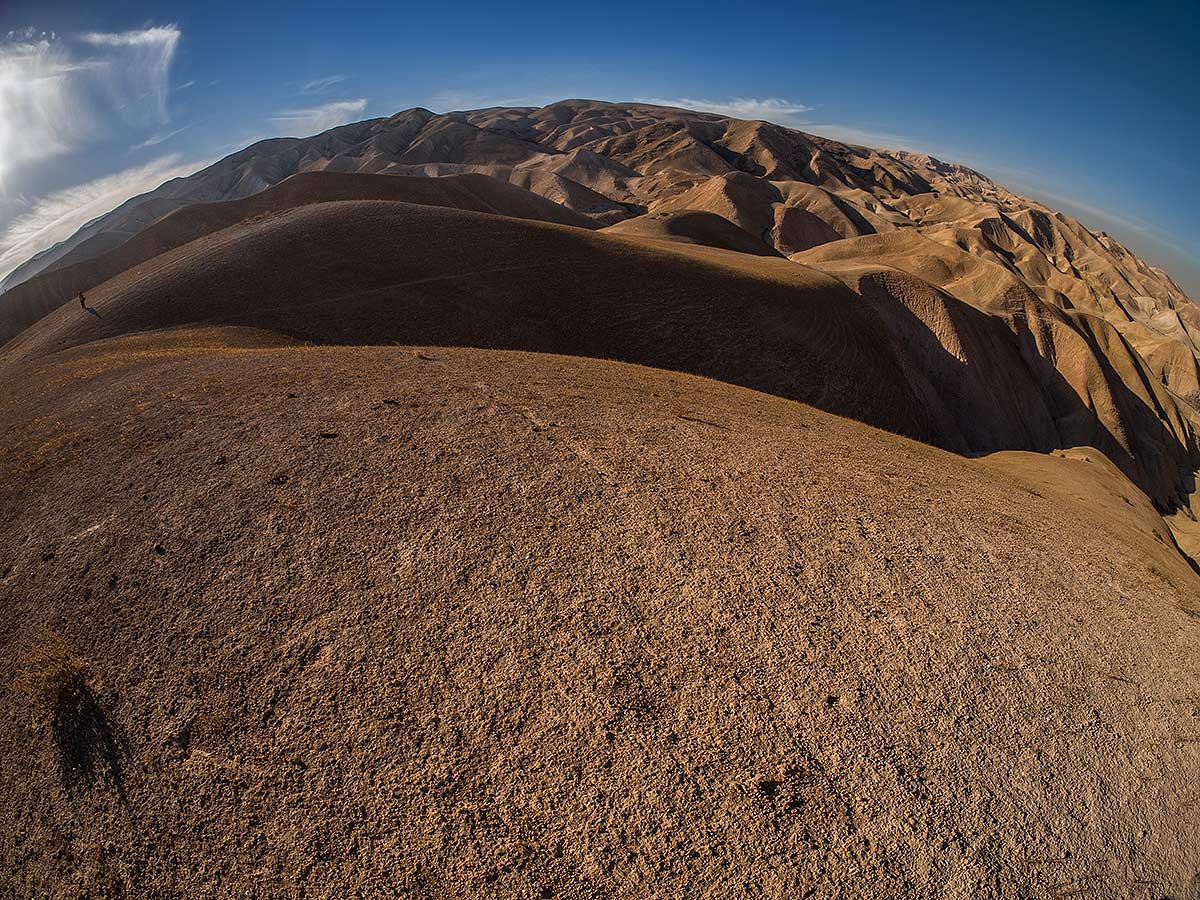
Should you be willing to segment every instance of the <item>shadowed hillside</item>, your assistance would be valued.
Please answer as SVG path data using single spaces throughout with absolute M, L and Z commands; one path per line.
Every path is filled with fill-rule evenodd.
M 709 212 L 689 210 L 684 209 L 677 212 L 659 212 L 636 217 L 608 227 L 607 232 L 675 242 L 698 244 L 761 256 L 776 256 L 780 255 L 769 246 L 722 216 Z
M 524 190 L 482 175 L 463 175 L 440 178 L 406 177 L 382 178 L 353 174 L 315 173 L 294 175 L 274 187 L 241 200 L 187 206 L 167 215 L 112 250 L 69 266 L 57 267 L 6 292 L 0 305 L 0 343 L 6 341 L 53 309 L 114 276 L 181 245 L 247 219 L 314 203 L 350 200 L 387 200 L 478 211 L 589 228 L 596 227 L 590 219 Z
M 451 345 L 527 350 L 622 360 L 705 375 L 803 402 L 959 452 L 974 455 L 1004 449 L 1048 450 L 1085 444 L 1099 446 L 1164 509 L 1176 505 L 1196 456 L 1195 423 L 1150 382 L 1135 355 L 1125 358 L 1122 374 L 1113 371 L 1119 343 L 1031 297 L 1016 321 L 984 314 L 916 279 L 876 286 L 862 299 L 835 279 L 790 261 L 636 237 L 626 238 L 441 208 L 374 202 L 309 205 L 213 233 L 116 277 L 91 294 L 92 314 L 66 306 L 8 345 L 0 359 L 21 360 L 107 336 L 187 324 L 232 324 L 263 328 L 322 343 Z

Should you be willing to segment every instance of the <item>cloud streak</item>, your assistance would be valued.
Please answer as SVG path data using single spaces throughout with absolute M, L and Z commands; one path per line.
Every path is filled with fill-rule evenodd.
M 90 33 L 80 36 L 84 43 L 110 53 L 107 61 L 109 73 L 107 86 L 117 106 L 123 110 L 129 109 L 127 97 L 139 101 L 136 106 L 146 110 L 148 100 L 149 113 L 159 124 L 168 121 L 167 100 L 169 89 L 169 70 L 182 33 L 175 25 L 169 25 L 117 33 Z
M 56 157 L 68 152 L 82 135 L 95 130 L 96 123 L 83 102 L 78 83 L 95 77 L 94 66 L 72 60 L 66 50 L 52 36 L 43 34 L 35 38 L 10 41 L 0 45 L 0 178 L 13 169 L 36 160 Z
M 281 111 L 270 119 L 273 126 L 284 136 L 300 137 L 316 134 L 334 127 L 354 121 L 361 117 L 367 105 L 367 99 L 359 99 L 334 101 L 314 107 Z
M 191 125 L 189 124 L 170 131 L 157 133 L 153 135 L 141 142 L 130 147 L 131 151 L 134 151 L 159 145 L 187 130 Z
M 301 93 L 318 93 L 335 85 L 345 81 L 350 77 L 346 74 L 336 74 L 309 81 L 300 88 Z
M 12 221 L 0 234 L 0 279 L 33 255 L 69 237 L 87 222 L 113 209 L 129 198 L 153 189 L 169 179 L 190 174 L 208 164 L 204 162 L 183 162 L 178 153 L 161 157 L 140 166 L 54 192 L 35 201 L 31 207 Z

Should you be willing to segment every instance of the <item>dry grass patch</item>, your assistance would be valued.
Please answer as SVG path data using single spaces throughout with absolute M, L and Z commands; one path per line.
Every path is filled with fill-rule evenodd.
M 48 629 L 32 648 L 20 657 L 17 677 L 13 680 L 13 688 L 27 697 L 36 709 L 56 717 L 64 711 L 78 705 L 83 693 L 87 688 L 87 666 L 85 660 L 74 651 L 64 638 Z
M 38 712 L 48 718 L 63 777 L 64 786 L 69 790 L 82 786 L 92 787 L 102 780 L 112 786 L 123 803 L 125 798 L 121 761 L 122 749 L 106 715 L 91 687 L 87 662 L 57 633 L 47 630 L 20 659 L 17 677 L 13 680 L 13 688 L 27 697 Z

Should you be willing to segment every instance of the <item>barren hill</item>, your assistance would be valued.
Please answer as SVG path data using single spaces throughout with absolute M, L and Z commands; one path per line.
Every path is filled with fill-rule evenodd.
M 410 177 L 379 178 L 368 176 L 327 172 L 295 174 L 271 188 L 243 199 L 186 206 L 166 215 L 110 251 L 64 266 L 60 265 L 4 293 L 0 323 L 0 344 L 72 297 L 176 247 L 248 219 L 315 203 L 350 200 L 387 200 L 479 211 L 590 228 L 597 227 L 590 219 L 521 188 L 481 175 L 461 175 L 438 178 Z
M 420 896 L 658 896 L 975 897 L 1076 891 L 1122 898 L 1148 880 L 1166 895 L 1187 896 L 1198 868 L 1194 699 L 1200 691 L 1200 580 L 1174 550 L 1153 507 L 1096 452 L 969 461 L 793 402 L 695 377 L 581 358 L 448 348 L 292 347 L 266 332 L 227 328 L 110 338 L 42 357 L 1 382 L 0 542 L 12 549 L 3 577 L 3 678 L 20 678 L 34 659 L 87 692 L 43 708 L 10 691 L 0 701 L 3 880 L 22 896 L 279 894 L 330 897 L 392 889 Z
M 1191 513 L 1200 454 L 1196 309 L 1171 281 L 1117 244 L 964 168 L 923 156 L 853 147 L 771 125 L 643 105 L 568 101 L 542 108 L 403 113 L 306 138 L 263 142 L 120 208 L 24 269 L 0 300 L 0 321 L 32 323 L 0 348 L 0 712 L 0 877 L 12 896 L 600 897 L 1187 897 L 1199 873 L 1200 528 Z M 89 308 L 62 302 L 85 288 Z
M 971 169 L 920 154 L 856 147 L 774 125 L 643 104 L 569 100 L 538 108 L 502 108 L 438 114 L 420 108 L 340 127 L 310 138 L 273 139 L 257 143 L 187 178 L 173 180 L 150 194 L 134 198 L 11 274 L 3 284 L 10 289 L 37 273 L 75 265 L 109 251 L 174 209 L 196 203 L 245 198 L 298 173 L 321 171 L 426 176 L 479 173 L 520 186 L 606 226 L 644 213 L 715 212 L 786 255 L 852 239 L 901 231 L 993 264 L 1005 273 L 984 279 L 996 283 L 1017 282 L 1051 307 L 1101 318 L 1114 327 L 1150 367 L 1154 378 L 1192 408 L 1200 398 L 1200 312 L 1166 274 L 1139 259 L 1113 238 L 1008 190 Z M 90 287 L 76 268 L 69 277 L 0 295 L 0 321 L 23 322 L 72 290 Z M 842 256 L 861 246 L 865 262 L 875 262 L 871 243 L 840 247 Z M 910 271 L 924 263 L 919 253 L 900 268 Z M 960 300 L 975 301 L 936 281 Z

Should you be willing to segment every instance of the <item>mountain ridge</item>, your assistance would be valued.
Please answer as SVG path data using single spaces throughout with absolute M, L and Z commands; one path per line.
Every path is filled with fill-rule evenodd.
M 36 319 L 0 349 L 0 683 L 0 881 L 22 896 L 299 896 L 662 897 L 960 898 L 1190 896 L 1200 867 L 1196 782 L 1200 633 L 1200 533 L 1191 507 L 1200 459 L 1200 416 L 1188 398 L 1196 356 L 1190 303 L 1110 241 L 954 169 L 705 114 L 578 101 L 541 108 L 402 114 L 256 150 L 92 229 L 51 268 L 10 291 Z M 88 283 L 85 309 L 66 296 Z
M 528 208 L 535 200 L 517 201 L 520 190 L 564 209 L 557 220 L 611 228 L 643 240 L 686 240 L 754 252 L 774 252 L 827 271 L 855 292 L 899 291 L 932 298 L 939 290 L 1003 321 L 1030 366 L 1066 380 L 1062 410 L 1081 400 L 1105 425 L 1104 433 L 1078 433 L 1074 423 L 1053 428 L 1074 435 L 1069 444 L 1098 444 L 1164 508 L 1190 508 L 1187 485 L 1199 463 L 1195 434 L 1200 428 L 1200 310 L 1173 281 L 1105 233 L 1093 233 L 1075 219 L 1019 196 L 971 168 L 916 152 L 872 150 L 775 125 L 647 104 L 568 100 L 542 107 L 497 107 L 440 114 L 419 107 L 330 129 L 311 138 L 274 138 L 255 143 L 192 175 L 172 182 L 99 218 L 59 248 L 57 260 L 43 256 L 44 272 L 0 295 L 0 338 L 9 337 L 40 314 L 148 255 L 132 253 L 134 235 L 151 234 L 176 211 L 247 199 L 297 177 L 334 176 L 487 176 L 510 186 L 507 202 Z M 1149 420 L 1172 436 L 1178 476 L 1158 467 L 1159 450 L 1137 449 Z M 939 300 L 909 308 L 936 334 L 947 327 Z M 1087 365 L 1057 364 L 1057 340 L 1079 345 Z M 976 449 L 1049 449 L 1045 440 L 986 441 Z M 1125 392 L 1129 392 L 1153 417 L 1144 421 L 1107 395 Z M 858 271 L 883 264 L 929 285 Z M 326 188 L 307 199 L 293 187 L 295 203 L 337 197 Z M 1077 316 L 1092 316 L 1121 336 L 1114 339 Z M 972 442 L 947 438 L 949 446 L 969 451 Z M 904 297 L 888 295 L 892 310 L 905 307 Z M 1025 338 L 1030 323 L 1038 323 L 1039 337 Z
M 567 153 L 583 148 L 649 180 L 646 188 L 609 187 L 612 202 L 645 207 L 698 183 L 697 175 L 746 170 L 769 181 L 792 180 L 833 187 L 845 194 L 843 199 L 877 212 L 879 198 L 854 198 L 856 191 L 921 194 L 934 187 L 959 197 L 988 195 L 1003 211 L 1046 208 L 1012 193 L 974 169 L 906 151 L 880 151 L 840 143 L 763 121 L 746 121 L 644 104 L 604 104 L 593 101 L 564 101 L 541 108 L 500 108 L 439 114 L 417 107 L 396 114 L 337 127 L 310 138 L 271 138 L 255 143 L 186 178 L 174 179 L 149 194 L 138 196 L 85 228 L 90 231 L 111 230 L 123 233 L 140 228 L 139 218 L 162 216 L 165 207 L 215 199 L 238 199 L 296 172 L 322 168 L 375 172 L 406 165 L 512 167 L 546 176 L 547 159 L 557 166 Z M 78 234 L 39 256 L 39 266 L 53 265 L 45 253 L 57 257 L 79 241 Z M 9 288 L 28 273 L 16 269 L 2 285 Z M 1168 278 L 1166 291 L 1177 299 L 1187 296 Z M 662 186 L 666 152 L 674 175 Z M 151 199 L 161 203 L 137 216 L 134 211 Z M 1121 255 L 1134 256 L 1120 246 Z

